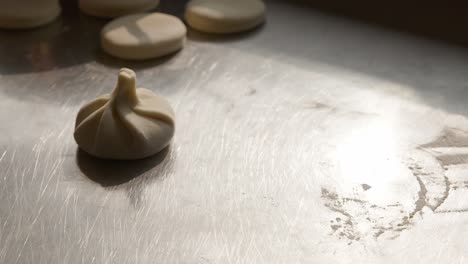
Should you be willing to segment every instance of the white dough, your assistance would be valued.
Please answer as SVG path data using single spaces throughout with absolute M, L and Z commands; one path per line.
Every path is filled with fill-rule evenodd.
M 185 19 L 192 28 L 209 33 L 232 33 L 244 31 L 251 29 L 263 23 L 265 19 L 266 6 L 261 0 L 192 0 L 187 4 L 185 14 Z
M 156 154 L 169 144 L 174 134 L 175 128 L 174 113 L 168 102 L 163 98 L 144 88 L 136 88 L 135 84 L 136 80 L 135 73 L 129 69 L 120 69 L 117 86 L 111 94 L 102 95 L 81 108 L 76 119 L 74 138 L 81 149 L 95 157 L 108 159 L 131 160 L 144 158 Z
M 140 60 L 160 57 L 174 52 L 182 48 L 185 42 L 187 29 L 181 20 L 174 16 L 161 13 L 152 13 L 150 14 L 135 14 L 119 18 L 107 24 L 103 29 L 101 33 L 101 46 L 104 51 L 116 57 L 133 60 Z
M 159 3 L 159 0 L 80 0 L 79 5 L 80 9 L 85 13 L 92 16 L 107 18 L 113 18 L 140 12 L 143 12 L 151 10 L 157 7 Z
M 0 28 L 13 29 L 32 28 L 44 25 L 54 20 L 59 16 L 61 9 L 58 0 L 0 0 Z

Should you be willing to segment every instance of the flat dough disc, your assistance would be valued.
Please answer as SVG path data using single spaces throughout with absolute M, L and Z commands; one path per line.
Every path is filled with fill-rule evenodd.
M 44 0 L 40 1 L 36 0 L 3 0 L 0 4 L 0 28 L 13 29 L 32 28 L 44 25 L 54 20 L 59 16 L 61 9 L 58 0 Z
M 134 60 L 141 60 L 160 57 L 174 52 L 182 48 L 185 42 L 186 34 L 186 27 L 180 19 L 174 16 L 161 13 L 152 13 L 148 14 L 138 14 L 122 17 L 112 21 L 105 26 L 101 33 L 101 46 L 104 51 L 118 58 Z
M 185 14 L 185 19 L 190 26 L 200 31 L 211 33 L 232 33 L 244 31 L 251 29 L 259 25 L 264 22 L 266 8 L 264 3 L 260 0 L 192 0 L 187 4 Z
M 79 5 L 80 9 L 85 13 L 92 16 L 107 18 L 113 18 L 130 14 L 148 11 L 153 9 L 157 7 L 159 3 L 159 0 L 80 0 Z

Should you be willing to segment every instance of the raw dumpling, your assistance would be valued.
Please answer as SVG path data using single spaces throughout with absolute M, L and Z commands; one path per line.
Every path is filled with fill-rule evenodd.
M 135 73 L 129 69 L 120 69 L 117 86 L 111 94 L 102 95 L 81 108 L 76 119 L 74 138 L 81 149 L 97 158 L 128 160 L 141 159 L 155 154 L 168 146 L 175 132 L 174 113 L 168 102 L 162 97 L 155 94 L 151 91 L 143 88 L 136 89 L 135 84 L 136 80 Z
M 134 13 L 143 12 L 151 10 L 157 7 L 159 3 L 159 0 L 80 0 L 79 5 L 80 9 L 85 13 L 92 16 L 107 18 L 112 18 L 126 15 Z
M 44 25 L 52 21 L 58 17 L 61 11 L 60 5 L 58 0 L 4 0 L 0 2 L 0 28 L 15 29 L 28 28 L 32 28 Z
M 234 33 L 249 30 L 259 25 L 264 22 L 266 9 L 265 4 L 260 0 L 192 0 L 186 5 L 185 18 L 190 27 L 208 33 Z

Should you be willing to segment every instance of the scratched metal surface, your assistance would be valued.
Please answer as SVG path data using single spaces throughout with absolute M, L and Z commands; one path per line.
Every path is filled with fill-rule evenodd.
M 0 263 L 465 263 L 467 258 L 468 216 L 468 98 L 468 52 L 460 48 L 335 17 L 286 3 L 268 2 L 268 24 L 255 32 L 225 39 L 212 38 L 191 32 L 185 49 L 169 58 L 137 64 L 115 60 L 100 53 L 96 43 L 98 31 L 104 22 L 68 12 L 66 17 L 43 29 L 20 33 L 0 31 Z M 139 84 L 167 97 L 177 112 L 177 130 L 174 143 L 164 153 L 144 161 L 129 163 L 100 162 L 79 153 L 72 137 L 75 114 L 83 103 L 112 89 L 120 65 L 137 69 Z

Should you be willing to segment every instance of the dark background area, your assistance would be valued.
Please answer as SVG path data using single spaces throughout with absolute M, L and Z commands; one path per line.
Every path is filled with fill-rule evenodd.
M 461 1 L 377 1 L 363 0 L 345 1 L 333 0 L 329 1 L 325 0 L 291 0 L 290 2 L 304 6 L 304 8 L 312 8 L 336 15 L 342 16 L 381 26 L 422 36 L 454 43 L 468 47 L 468 3 Z

